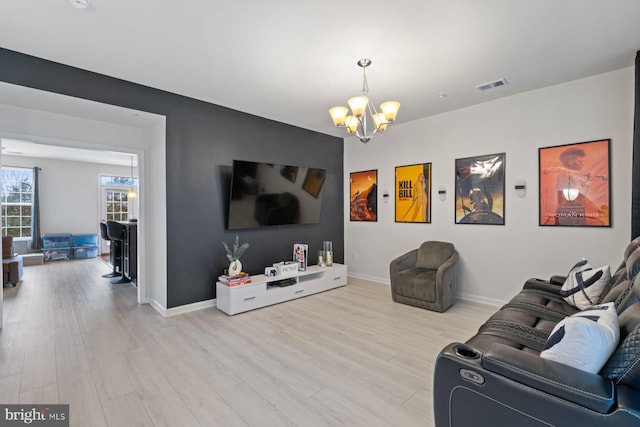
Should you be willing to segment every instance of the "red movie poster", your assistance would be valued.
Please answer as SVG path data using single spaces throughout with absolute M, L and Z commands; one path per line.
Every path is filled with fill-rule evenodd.
M 539 226 L 586 226 L 607 227 L 611 225 L 610 216 L 609 139 L 543 148 L 539 148 L 539 181 L 540 185 L 539 206 Z

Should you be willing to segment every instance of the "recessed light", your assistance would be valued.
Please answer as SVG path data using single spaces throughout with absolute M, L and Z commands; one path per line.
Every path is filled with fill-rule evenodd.
M 79 9 L 84 9 L 88 7 L 89 5 L 89 0 L 69 0 L 70 3 L 75 7 Z

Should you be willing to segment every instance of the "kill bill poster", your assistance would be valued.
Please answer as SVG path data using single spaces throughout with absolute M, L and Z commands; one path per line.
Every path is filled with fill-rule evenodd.
M 610 158 L 609 154 L 610 140 L 606 139 L 551 147 L 539 148 L 539 226 L 566 226 L 607 227 L 611 226 L 610 213 Z
M 395 222 L 420 223 L 431 223 L 431 163 L 402 166 L 395 167 Z
M 354 172 L 350 174 L 350 221 L 364 221 L 373 222 L 377 221 L 377 170 L 368 170 L 370 171 Z

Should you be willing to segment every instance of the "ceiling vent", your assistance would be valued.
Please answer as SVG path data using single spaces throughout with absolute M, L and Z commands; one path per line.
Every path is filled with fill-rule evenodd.
M 475 87 L 481 91 L 485 91 L 498 87 L 505 86 L 509 84 L 507 80 L 504 78 L 498 80 L 486 83 L 477 86 Z

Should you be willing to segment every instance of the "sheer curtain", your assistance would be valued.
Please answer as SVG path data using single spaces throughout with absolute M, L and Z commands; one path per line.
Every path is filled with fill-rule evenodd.
M 42 248 L 41 238 L 40 221 L 39 194 L 39 174 L 40 168 L 36 167 L 33 168 L 33 189 L 32 210 L 31 223 L 32 239 L 31 248 L 37 250 L 41 250 Z

